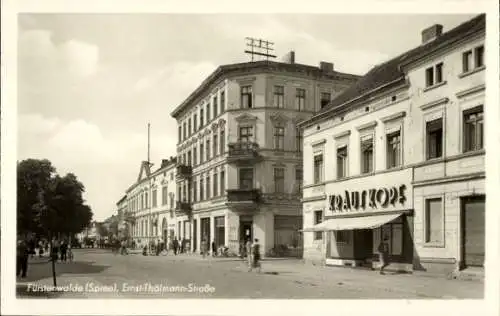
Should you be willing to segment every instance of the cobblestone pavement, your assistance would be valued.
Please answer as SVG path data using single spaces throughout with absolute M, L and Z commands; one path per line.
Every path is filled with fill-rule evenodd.
M 418 276 L 409 274 L 393 274 L 381 275 L 374 271 L 344 268 L 311 266 L 294 259 L 262 261 L 262 273 L 249 272 L 244 261 L 237 258 L 203 258 L 197 255 L 142 256 L 138 254 L 125 256 L 115 255 L 106 250 L 96 249 L 75 250 L 75 263 L 56 263 L 57 285 L 62 287 L 66 286 L 65 291 L 35 291 L 39 287 L 52 285 L 51 264 L 45 260 L 33 260 L 29 266 L 28 277 L 17 281 L 17 293 L 19 297 L 110 298 L 265 298 L 273 299 L 300 298 L 348 299 L 363 298 L 414 299 L 437 298 L 445 299 L 470 298 L 483 298 L 483 281 L 449 280 L 443 277 Z

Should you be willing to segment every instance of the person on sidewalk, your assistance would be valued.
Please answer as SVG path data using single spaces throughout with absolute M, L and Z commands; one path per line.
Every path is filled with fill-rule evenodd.
M 215 257 L 217 256 L 217 250 L 216 246 L 215 241 L 212 241 L 211 245 L 212 251 L 212 256 Z
M 54 237 L 52 240 L 51 247 L 51 260 L 54 260 L 52 261 L 57 262 L 59 257 L 60 246 L 60 242 Z
M 259 240 L 256 238 L 255 237 L 253 245 L 251 247 L 252 258 L 251 262 L 250 271 L 254 268 L 260 273 L 261 272 L 260 255 L 260 249 Z
M 252 243 L 250 239 L 251 238 L 248 238 L 245 245 L 245 252 L 248 265 L 248 268 L 250 272 L 252 268 Z
M 24 279 L 27 275 L 27 271 L 28 263 L 29 251 L 28 246 L 25 240 L 23 239 L 22 239 L 18 241 L 17 247 L 17 251 L 16 255 L 17 255 L 16 275 L 18 276 L 20 275 Z
M 67 252 L 68 246 L 67 242 L 63 240 L 61 243 L 60 248 L 61 258 L 61 262 L 66 262 L 67 260 Z
M 378 247 L 380 266 L 380 274 L 385 274 L 383 269 L 389 265 L 389 247 L 388 240 L 389 240 L 388 236 L 384 236 L 383 240 L 380 243 Z
M 174 255 L 177 255 L 178 250 L 179 246 L 179 241 L 178 243 L 177 237 L 174 237 L 173 243 L 173 247 Z

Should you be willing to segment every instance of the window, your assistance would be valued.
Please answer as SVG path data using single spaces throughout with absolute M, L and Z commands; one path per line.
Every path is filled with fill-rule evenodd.
M 183 124 L 183 139 L 185 140 L 187 137 L 187 125 L 185 121 Z
M 195 179 L 193 182 L 193 202 L 196 202 L 197 200 L 197 182 Z
M 245 86 L 241 87 L 241 107 L 244 108 L 251 108 L 253 107 L 252 102 L 252 86 Z
M 465 73 L 470 71 L 471 69 L 472 71 L 472 58 L 473 56 L 472 51 L 466 51 L 468 52 L 464 52 L 462 57 L 463 61 L 463 72 Z
M 149 206 L 149 197 L 147 191 L 145 194 L 145 208 L 148 208 Z
M 475 67 L 478 68 L 484 66 L 484 46 L 478 46 L 480 47 L 476 47 L 474 51 L 475 51 Z
M 274 149 L 279 150 L 284 150 L 284 127 L 280 126 L 275 126 L 274 131 Z
M 167 187 L 165 186 L 163 187 L 162 188 L 162 205 L 166 205 L 168 202 L 168 194 Z
M 284 104 L 284 87 L 282 86 L 274 86 L 274 106 L 279 108 L 283 108 Z
M 274 174 L 275 192 L 278 193 L 284 193 L 285 189 L 284 187 L 285 185 L 284 172 L 284 168 L 274 168 Z
M 157 189 L 154 189 L 152 192 L 152 207 L 157 207 Z
M 303 172 L 302 168 L 296 168 L 295 171 L 295 191 L 296 193 L 300 193 L 302 192 L 303 180 Z
M 197 114 L 194 114 L 193 117 L 193 129 L 195 133 L 197 130 Z
M 225 195 L 226 191 L 225 193 L 225 171 L 221 171 L 220 174 L 220 187 L 221 195 Z
M 250 142 L 252 141 L 253 131 L 253 127 L 249 126 L 239 127 L 240 134 L 239 132 L 239 141 L 242 142 Z
M 303 110 L 305 107 L 305 96 L 306 92 L 305 89 L 296 88 L 296 109 L 299 111 Z
M 443 130 L 442 118 L 440 118 L 426 123 L 426 128 L 427 150 L 427 160 L 442 157 Z
M 195 145 L 193 149 L 193 165 L 196 166 L 197 164 L 197 146 Z
M 200 176 L 200 188 L 199 186 L 200 192 L 200 201 L 204 200 L 204 183 L 203 176 Z
M 301 152 L 303 147 L 303 137 L 302 130 L 300 128 L 296 128 L 296 150 L 297 152 Z
M 225 152 L 225 132 L 226 131 L 222 130 L 220 132 L 220 153 L 222 156 Z
M 192 158 L 191 151 L 188 151 L 187 156 L 187 164 L 188 166 L 192 166 Z
M 369 173 L 373 172 L 374 159 L 373 152 L 373 140 L 371 137 L 370 139 L 364 140 L 361 143 L 362 164 L 361 169 L 362 173 Z
M 222 91 L 220 93 L 220 97 L 221 105 L 220 103 L 221 108 L 221 112 L 222 114 L 225 110 L 225 93 L 226 92 Z
M 434 198 L 432 199 L 427 199 L 425 205 L 425 243 L 439 243 L 443 242 L 443 219 L 442 198 Z
M 215 132 L 213 135 L 213 153 L 214 157 L 217 156 L 218 144 L 218 136 Z
M 204 144 L 202 143 L 200 143 L 200 163 L 203 163 L 204 157 Z
M 323 222 L 323 211 L 319 210 L 320 211 L 314 211 L 314 225 L 317 225 Z M 314 232 L 314 240 L 321 240 L 323 237 L 323 232 L 321 231 L 317 231 L 319 232 Z
M 213 189 L 212 193 L 214 197 L 218 196 L 218 177 L 217 173 L 214 172 L 213 177 Z
M 479 150 L 483 148 L 483 133 L 484 129 L 483 122 L 483 106 L 480 106 L 470 110 L 464 111 L 463 123 L 464 125 L 463 130 L 464 136 L 464 152 Z
M 188 121 L 188 136 L 191 136 L 192 132 L 192 125 L 191 118 L 189 118 Z
M 185 202 L 187 201 L 187 187 L 185 181 L 182 185 L 182 201 Z
M 350 235 L 351 231 L 347 230 L 344 230 L 340 231 L 335 231 L 335 237 L 336 243 L 347 243 L 347 245 L 350 241 Z
M 440 63 L 432 67 L 426 69 L 426 87 L 430 87 L 439 83 L 443 82 L 443 63 Z
M 179 143 L 182 142 L 182 127 L 180 124 L 178 127 L 178 141 Z
M 388 169 L 400 166 L 401 164 L 401 146 L 400 131 L 398 131 L 387 135 L 387 167 Z
M 331 93 L 321 93 L 321 108 L 323 108 L 329 104 L 331 100 Z
M 346 177 L 347 177 L 347 166 L 348 168 L 347 159 L 348 159 L 347 146 L 342 146 L 344 147 L 337 148 L 337 178 L 340 179 Z
M 206 199 L 209 199 L 211 195 L 210 194 L 210 176 L 211 175 L 207 174 L 206 179 Z
M 200 110 L 200 128 L 203 127 L 204 123 L 204 110 L 202 107 Z
M 210 160 L 210 139 L 207 139 L 206 142 L 206 159 L 207 161 Z
M 207 125 L 210 121 L 210 99 L 207 103 Z
M 253 180 L 254 172 L 252 168 L 241 168 L 239 171 L 239 188 L 248 190 L 253 189 Z
M 213 112 L 214 116 L 213 114 L 214 120 L 218 115 L 218 106 L 219 108 L 218 100 L 217 96 L 214 96 L 213 101 Z
M 314 183 L 317 184 L 323 182 L 323 175 L 324 171 L 323 162 L 323 154 L 319 154 L 314 156 Z

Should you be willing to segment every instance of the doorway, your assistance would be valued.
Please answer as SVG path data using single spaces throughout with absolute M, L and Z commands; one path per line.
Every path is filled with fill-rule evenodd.
M 354 258 L 363 262 L 367 263 L 372 260 L 373 254 L 373 229 L 361 229 L 359 230 L 354 230 Z
M 461 226 L 462 236 L 461 240 L 462 264 L 462 268 L 471 267 L 484 267 L 485 245 L 485 196 L 475 196 L 473 197 L 465 197 L 461 199 L 462 210 L 461 211 Z
M 253 231 L 252 227 L 254 222 L 242 221 L 240 223 L 240 241 L 245 242 L 246 242 L 249 238 L 251 242 L 253 239 Z

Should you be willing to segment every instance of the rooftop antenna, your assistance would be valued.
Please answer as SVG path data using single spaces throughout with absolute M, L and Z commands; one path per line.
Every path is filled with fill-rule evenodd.
M 270 54 L 270 52 L 275 51 L 273 47 L 274 43 L 266 40 L 248 37 L 246 37 L 247 43 L 246 45 L 250 47 L 250 50 L 245 50 L 244 52 L 251 55 L 251 61 L 253 62 L 256 55 L 258 56 L 262 56 L 266 57 L 266 61 L 269 61 L 269 58 L 275 58 L 278 56 Z

